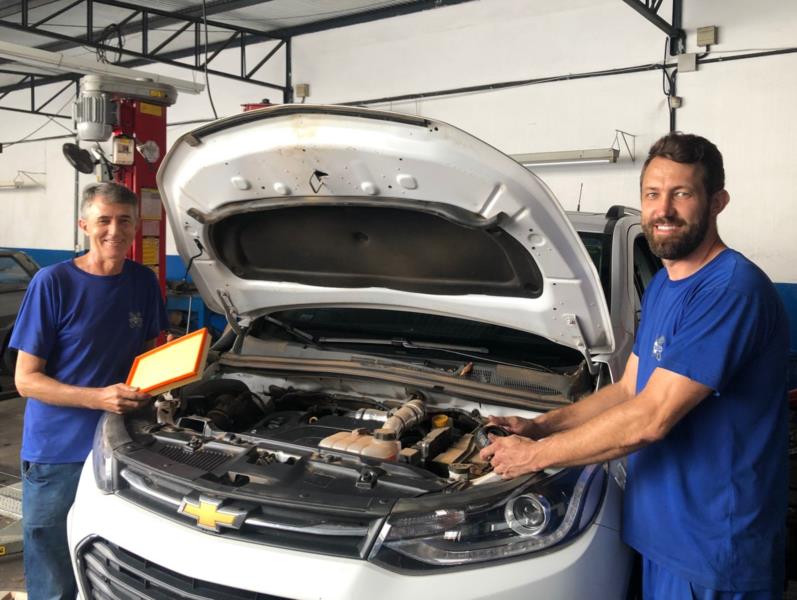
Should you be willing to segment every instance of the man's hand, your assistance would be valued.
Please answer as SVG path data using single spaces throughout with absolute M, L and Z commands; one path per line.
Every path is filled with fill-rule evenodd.
M 501 427 L 512 434 L 537 439 L 545 435 L 535 420 L 517 416 L 504 417 L 494 416 L 489 416 L 488 425 L 495 425 Z
M 490 436 L 492 443 L 481 450 L 480 455 L 482 459 L 491 461 L 494 472 L 504 479 L 511 479 L 538 470 L 533 467 L 533 460 L 536 454 L 536 448 L 538 442 L 516 435 L 505 437 Z
M 137 388 L 129 386 L 125 384 L 120 383 L 102 388 L 98 388 L 96 397 L 95 408 L 109 412 L 120 414 L 131 412 L 143 406 L 152 397 L 148 394 L 139 392 Z

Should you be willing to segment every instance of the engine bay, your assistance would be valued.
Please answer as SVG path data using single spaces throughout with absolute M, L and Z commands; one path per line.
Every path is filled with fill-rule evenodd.
M 128 418 L 126 427 L 134 442 L 122 453 L 147 470 L 194 486 L 201 482 L 256 495 L 315 498 L 324 503 L 348 502 L 353 498 L 379 501 L 466 489 L 501 480 L 480 456 L 480 450 L 490 443 L 489 436 L 508 435 L 504 429 L 488 424 L 488 416 L 502 408 L 477 396 L 457 393 L 453 380 L 450 392 L 442 385 L 398 385 L 383 368 L 373 378 L 322 375 L 317 369 L 286 373 L 264 368 L 264 358 L 224 356 L 205 372 L 205 378 L 156 399 L 152 412 Z M 556 396 L 564 400 L 587 392 L 591 382 L 582 365 L 571 370 L 556 373 L 513 368 L 509 377 L 506 366 L 490 372 L 485 364 L 458 381 L 483 383 L 485 377 L 491 377 L 494 394 L 528 395 L 528 402 Z M 518 414 L 518 410 L 505 405 L 504 414 Z
M 479 450 L 490 442 L 486 434 L 507 435 L 503 429 L 486 425 L 487 419 L 476 410 L 469 412 L 460 408 L 438 408 L 428 401 L 421 392 L 413 392 L 404 399 L 356 397 L 352 395 L 269 386 L 266 394 L 253 393 L 241 379 L 221 378 L 197 382 L 184 387 L 168 409 L 160 402 L 159 425 L 147 428 L 148 434 L 157 437 L 166 435 L 170 444 L 182 439 L 196 450 L 212 441 L 258 449 L 259 463 L 294 462 L 303 458 L 329 460 L 328 456 L 342 456 L 372 464 L 387 461 L 425 470 L 437 477 L 451 481 L 470 481 L 487 473 L 491 467 L 479 458 Z

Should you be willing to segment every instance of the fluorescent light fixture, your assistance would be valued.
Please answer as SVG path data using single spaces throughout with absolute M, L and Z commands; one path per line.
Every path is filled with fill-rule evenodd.
M 181 92 L 200 94 L 206 87 L 201 83 L 173 78 L 153 73 L 98 62 L 90 57 L 72 56 L 0 41 L 0 57 L 55 73 L 76 73 L 100 75 L 107 75 L 136 80 L 146 80 L 170 85 Z
M 603 148 L 599 149 L 593 149 L 531 153 L 514 155 L 510 156 L 525 167 L 555 165 L 564 165 L 598 163 L 616 163 L 619 156 L 619 149 L 615 148 Z

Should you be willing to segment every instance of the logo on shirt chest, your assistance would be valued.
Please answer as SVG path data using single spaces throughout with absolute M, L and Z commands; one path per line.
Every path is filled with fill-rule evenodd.
M 661 361 L 662 356 L 666 342 L 665 336 L 660 336 L 655 339 L 652 350 L 652 355 L 657 361 Z
M 131 329 L 141 328 L 143 325 L 143 320 L 141 312 L 129 312 L 129 325 Z

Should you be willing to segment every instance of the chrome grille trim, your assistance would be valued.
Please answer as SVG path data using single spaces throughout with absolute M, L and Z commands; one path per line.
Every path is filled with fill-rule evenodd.
M 362 537 L 369 533 L 369 527 L 358 527 L 342 525 L 312 525 L 304 526 L 264 519 L 260 517 L 249 516 L 244 519 L 243 524 L 257 528 L 264 528 L 312 535 L 329 536 Z M 179 508 L 182 502 L 182 497 L 177 495 L 171 495 L 155 489 L 148 484 L 145 478 L 133 472 L 125 467 L 120 474 L 123 479 L 129 483 L 132 488 L 154 500 L 174 507 Z
M 128 469 L 123 469 L 120 474 L 123 479 L 128 482 L 133 489 L 156 500 L 173 506 L 179 508 L 182 502 L 182 498 L 177 496 L 173 496 L 159 491 L 152 488 L 147 484 L 144 478 L 132 472 Z

